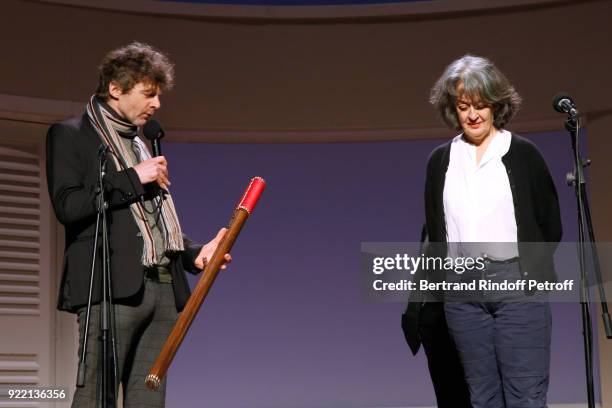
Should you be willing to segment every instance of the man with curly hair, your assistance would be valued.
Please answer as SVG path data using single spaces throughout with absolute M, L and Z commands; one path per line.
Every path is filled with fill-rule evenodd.
M 160 107 L 160 94 L 173 86 L 174 68 L 167 56 L 147 44 L 135 42 L 109 52 L 104 58 L 99 69 L 99 83 L 95 94 L 91 97 L 83 115 L 51 126 L 47 136 L 47 175 L 49 192 L 57 218 L 65 227 L 65 251 L 63 273 L 59 290 L 58 309 L 77 314 L 81 346 L 85 335 L 91 263 L 96 227 L 100 151 L 106 151 L 106 173 L 103 180 L 104 194 L 108 204 L 108 231 L 114 317 L 115 347 L 117 374 L 115 384 L 122 383 L 125 407 L 147 406 L 163 408 L 165 397 L 165 380 L 157 393 L 146 390 L 144 381 L 150 367 L 158 354 L 190 294 L 184 270 L 197 274 L 211 257 L 226 229 L 221 229 L 215 238 L 205 245 L 194 243 L 182 233 L 169 188 L 170 184 L 167 159 L 163 156 L 151 157 L 148 148 L 138 136 L 139 129 Z M 85 385 L 76 389 L 72 407 L 94 407 L 102 404 L 101 380 L 100 311 L 101 291 L 100 278 L 102 261 L 98 252 L 90 318 L 87 339 L 89 343 L 85 357 Z M 109 405 L 114 407 L 117 396 L 117 388 L 109 394 Z M 226 253 L 226 263 L 232 258 Z

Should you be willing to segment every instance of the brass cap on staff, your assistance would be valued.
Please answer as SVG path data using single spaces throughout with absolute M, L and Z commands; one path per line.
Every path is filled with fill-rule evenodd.
M 149 389 L 156 391 L 159 387 L 161 382 L 160 383 L 160 379 L 155 374 L 150 374 L 146 377 L 145 382 Z

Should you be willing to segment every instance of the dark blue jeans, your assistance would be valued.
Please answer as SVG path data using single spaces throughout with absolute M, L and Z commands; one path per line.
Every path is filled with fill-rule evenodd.
M 474 408 L 545 408 L 549 377 L 551 330 L 551 316 L 549 303 L 545 301 L 535 301 L 519 291 L 515 292 L 480 292 L 474 297 L 462 301 L 449 295 L 445 304 L 445 312 L 450 333 L 456 345 L 464 370 L 470 393 L 471 402 Z M 503 265 L 487 263 L 485 272 L 478 277 L 496 282 L 507 280 L 514 281 L 521 278 L 518 262 Z M 472 279 L 467 276 L 449 276 L 448 281 Z

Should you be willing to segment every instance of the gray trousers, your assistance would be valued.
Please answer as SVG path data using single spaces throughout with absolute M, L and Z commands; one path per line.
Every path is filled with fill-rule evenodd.
M 123 404 L 124 408 L 149 407 L 165 407 L 165 379 L 162 383 L 158 391 L 152 391 L 147 388 L 144 381 L 177 319 L 177 314 L 172 285 L 145 279 L 144 287 L 140 298 L 136 299 L 137 305 L 132 306 L 122 305 L 114 305 L 116 333 L 117 357 L 117 377 L 123 388 Z M 85 387 L 77 387 L 72 404 L 72 408 L 101 407 L 101 380 L 102 376 L 100 330 L 100 305 L 94 305 L 91 312 L 88 337 L 88 347 L 86 355 Z M 78 310 L 80 346 L 84 335 L 86 316 L 86 307 Z M 82 352 L 79 345 L 79 359 Z M 108 368 L 112 370 L 112 365 Z
M 501 292 L 473 297 L 464 301 L 448 296 L 444 305 L 449 331 L 457 347 L 464 370 L 470 393 L 473 408 L 545 408 L 549 377 L 551 334 L 551 315 L 550 306 L 546 299 L 538 301 L 534 298 L 527 298 L 523 291 L 513 293 Z M 487 264 L 486 278 L 494 282 L 514 281 L 520 278 L 520 269 L 517 262 L 506 265 Z

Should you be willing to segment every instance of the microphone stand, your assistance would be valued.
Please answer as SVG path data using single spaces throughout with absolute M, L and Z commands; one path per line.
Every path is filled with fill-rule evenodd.
M 607 339 L 612 338 L 612 324 L 603 287 L 599 259 L 595 244 L 594 231 L 590 213 L 584 173 L 584 168 L 590 165 L 590 160 L 583 160 L 580 155 L 578 143 L 578 131 L 580 127 L 580 116 L 570 114 L 564 124 L 570 134 L 574 160 L 574 172 L 567 175 L 568 185 L 573 186 L 575 191 L 577 201 L 578 231 L 578 243 L 580 274 L 580 298 L 582 321 L 585 362 L 588 408 L 595 408 L 593 365 L 593 339 L 592 324 L 586 266 L 587 254 L 587 246 L 590 250 L 590 256 L 594 268 L 596 284 L 599 291 L 602 316 Z
M 77 386 L 82 388 L 85 384 L 85 359 L 87 352 L 89 328 L 91 313 L 96 262 L 98 251 L 98 240 L 101 223 L 102 229 L 102 266 L 101 283 L 102 291 L 100 323 L 100 338 L 102 357 L 101 387 L 102 407 L 107 408 L 116 406 L 115 390 L 117 389 L 117 356 L 114 307 L 112 301 L 112 279 L 110 265 L 110 255 L 108 239 L 108 224 L 107 211 L 108 205 L 104 193 L 104 178 L 106 171 L 106 167 L 108 147 L 102 145 L 99 150 L 99 174 L 96 203 L 97 211 L 94 240 L 93 245 L 84 334 L 81 347 L 81 355 L 77 373 Z M 109 369 L 109 359 L 112 359 L 112 373 Z M 109 337 L 112 355 L 109 357 Z M 109 395 L 113 398 L 109 405 Z

